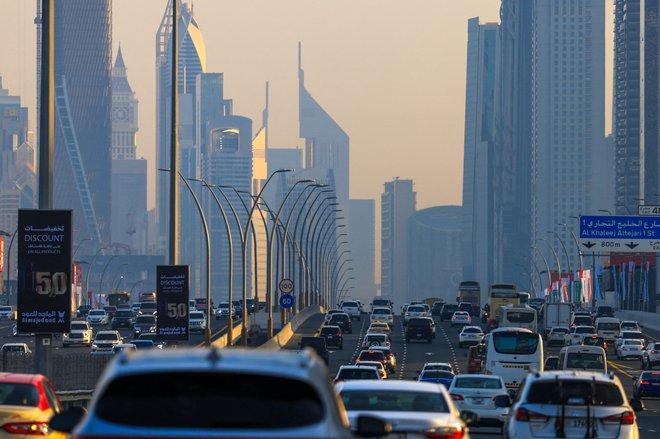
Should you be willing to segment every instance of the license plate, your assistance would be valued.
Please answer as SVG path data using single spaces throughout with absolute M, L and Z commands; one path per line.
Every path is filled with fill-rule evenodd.
M 483 398 L 473 398 L 473 404 L 478 405 L 484 404 L 483 403 Z
M 571 422 L 572 427 L 575 428 L 586 428 L 587 424 L 587 420 L 585 419 L 573 419 Z

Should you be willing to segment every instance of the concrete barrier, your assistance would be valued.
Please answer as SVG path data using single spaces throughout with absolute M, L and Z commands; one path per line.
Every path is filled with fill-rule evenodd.
M 324 307 L 316 306 L 310 306 L 297 313 L 287 325 L 286 325 L 272 338 L 257 348 L 257 349 L 268 350 L 280 350 L 287 344 L 301 325 L 309 318 L 319 313 L 325 313 Z
M 656 331 L 660 332 L 660 314 L 640 311 L 619 310 L 615 313 L 616 317 L 622 320 L 631 320 L 636 321 L 645 329 L 647 328 Z
M 226 333 L 217 338 L 216 340 L 212 341 L 212 345 L 218 348 L 225 348 L 228 344 L 228 334 Z M 235 324 L 233 328 L 233 334 L 232 332 L 233 337 L 232 344 L 234 344 L 241 337 L 242 333 L 242 322 L 240 322 Z

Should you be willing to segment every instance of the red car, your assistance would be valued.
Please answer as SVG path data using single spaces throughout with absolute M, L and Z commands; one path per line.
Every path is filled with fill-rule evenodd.
M 53 433 L 55 437 L 63 437 L 49 429 L 48 425 L 50 418 L 62 410 L 62 406 L 50 381 L 42 375 L 7 373 L 0 373 L 0 417 L 2 423 L 0 430 L 11 434 L 28 435 L 40 435 L 47 436 Z

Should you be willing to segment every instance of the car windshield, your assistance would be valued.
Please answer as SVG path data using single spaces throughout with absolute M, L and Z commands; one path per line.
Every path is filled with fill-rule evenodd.
M 568 380 L 556 379 L 544 380 L 531 383 L 526 399 L 528 403 L 534 404 L 569 405 L 585 405 L 587 404 L 599 406 L 621 406 L 625 404 L 622 393 L 618 386 L 612 382 L 605 382 L 593 380 L 580 380 L 572 379 Z
M 602 338 L 598 337 L 588 337 L 584 339 L 583 342 L 586 345 L 599 345 L 603 342 Z
M 367 368 L 345 368 L 341 369 L 336 377 L 337 380 L 352 380 L 375 379 L 379 379 L 378 371 L 373 369 Z
M 409 312 L 424 312 L 426 311 L 424 307 L 418 306 L 409 306 L 407 310 Z
M 116 318 L 132 318 L 133 316 L 132 312 L 130 310 L 128 311 L 120 310 L 116 312 L 114 316 Z
M 509 322 L 516 323 L 530 323 L 534 321 L 536 316 L 535 312 L 529 311 L 508 311 L 506 314 L 506 318 Z
M 155 324 L 156 322 L 155 318 L 152 316 L 138 316 L 136 320 L 136 324 L 140 325 L 141 324 Z
M 334 322 L 339 322 L 348 321 L 349 319 L 349 317 L 347 315 L 343 314 L 333 314 L 331 318 L 331 321 Z
M 504 387 L 500 379 L 493 378 L 471 377 L 463 377 L 457 376 L 454 382 L 454 387 L 457 388 L 484 389 L 503 389 Z
M 389 301 L 387 300 L 374 300 L 373 302 L 373 306 L 389 306 Z
M 553 328 L 551 332 L 556 333 L 565 334 L 569 332 L 568 328 Z
M 200 312 L 191 312 L 189 316 L 190 319 L 198 319 L 200 320 L 204 318 L 204 314 Z
M 449 407 L 441 393 L 387 390 L 346 390 L 341 392 L 341 398 L 345 406 L 348 411 L 368 411 L 391 412 L 420 412 L 449 413 Z
M 72 323 L 71 326 L 71 330 L 87 330 L 88 328 L 87 324 L 81 323 Z
M 456 305 L 444 305 L 443 310 L 445 312 L 451 311 L 452 312 L 458 309 L 458 306 Z
M 25 352 L 25 347 L 21 345 L 5 345 L 2 347 L 2 351 L 9 352 Z
M 591 323 L 591 318 L 587 316 L 575 316 L 573 320 L 573 323 L 577 325 L 587 324 Z
M 626 345 L 642 346 L 642 342 L 638 340 L 625 340 L 624 343 Z
M 436 364 L 434 365 L 427 365 L 424 367 L 424 371 L 431 370 L 442 370 L 451 371 L 452 369 L 450 365 Z
M 638 328 L 638 324 L 635 322 L 622 322 L 621 324 L 621 328 Z
M 116 334 L 114 333 L 100 333 L 96 335 L 96 340 L 116 340 L 118 339 Z
M 362 352 L 359 356 L 359 360 L 362 361 L 381 361 L 385 359 L 385 355 L 382 352 L 378 351 L 371 351 L 367 352 Z
M 482 332 L 483 331 L 479 328 L 467 327 L 469 328 L 464 328 L 462 332 L 467 333 L 472 333 L 481 334 Z
M 105 311 L 101 310 L 93 310 L 89 312 L 90 317 L 91 316 L 103 316 L 106 314 Z
M 222 303 L 220 304 L 219 304 L 218 308 L 223 309 L 229 309 L 229 304 L 227 303 Z
M 155 302 L 145 302 L 140 304 L 140 309 L 143 310 L 155 310 L 157 306 Z
M 323 335 L 334 335 L 340 332 L 339 328 L 327 327 L 322 327 L 320 333 Z
M 304 381 L 268 375 L 257 375 L 229 372 L 178 371 L 174 373 L 164 373 L 132 374 L 114 379 L 98 399 L 96 406 L 96 415 L 102 420 L 116 424 L 147 428 L 206 430 L 224 431 L 245 429 L 254 430 L 268 430 L 301 427 L 316 424 L 324 419 L 326 409 L 316 390 Z M 163 407 L 167 407 L 167 416 L 163 416 Z
M 599 353 L 589 353 L 578 352 L 574 353 L 568 353 L 566 357 L 566 368 L 573 369 L 588 369 L 605 370 L 605 358 L 603 354 Z
M 642 333 L 638 332 L 625 332 L 621 334 L 621 338 L 626 339 L 643 339 L 644 337 L 644 335 Z
M 592 334 L 596 332 L 595 329 L 596 328 L 584 326 L 586 327 L 576 327 L 575 333 L 580 334 Z
M 424 371 L 422 374 L 420 378 L 423 379 L 452 379 L 454 378 L 454 374 L 448 371 L 436 370 L 433 370 L 429 371 Z
M 17 383 L 1 382 L 0 385 L 0 405 L 5 406 L 17 406 L 36 407 L 39 402 L 39 390 L 34 385 Z
M 135 345 L 136 349 L 145 349 L 154 348 L 154 344 L 153 341 L 149 340 L 134 340 L 130 342 Z
M 496 351 L 501 354 L 528 355 L 536 353 L 539 343 L 539 338 L 538 334 L 523 332 L 508 332 L 496 332 L 492 334 L 492 338 L 494 345 Z
M 344 302 L 342 305 L 342 307 L 359 307 L 358 303 L 356 302 Z
M 373 314 L 378 314 L 382 315 L 391 314 L 391 311 L 388 309 L 375 309 L 373 312 Z
M 600 322 L 602 323 L 598 323 L 597 328 L 599 330 L 619 330 L 619 324 L 615 322 Z

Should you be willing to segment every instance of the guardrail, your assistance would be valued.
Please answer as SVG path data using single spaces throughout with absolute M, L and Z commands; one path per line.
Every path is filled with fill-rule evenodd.
M 212 341 L 212 345 L 218 348 L 225 348 L 228 344 L 228 335 L 225 331 L 225 333 Z M 234 325 L 232 333 L 233 337 L 232 344 L 233 344 L 241 337 L 242 333 L 242 326 L 243 328 L 242 321 Z
M 319 313 L 324 313 L 325 311 L 321 306 L 310 306 L 297 313 L 288 324 L 283 327 L 276 335 L 265 343 L 258 347 L 256 349 L 269 350 L 279 350 L 287 344 L 301 325 L 309 318 Z

